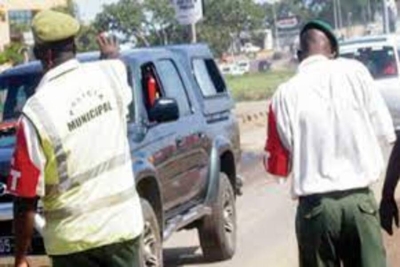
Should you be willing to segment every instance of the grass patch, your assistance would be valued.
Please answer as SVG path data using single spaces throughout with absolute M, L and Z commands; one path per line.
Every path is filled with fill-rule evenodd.
M 294 73 L 293 71 L 271 71 L 267 73 L 256 73 L 248 74 L 241 76 L 226 76 L 225 78 L 233 96 L 236 101 L 250 101 L 261 100 L 270 98 L 280 84 L 288 80 Z

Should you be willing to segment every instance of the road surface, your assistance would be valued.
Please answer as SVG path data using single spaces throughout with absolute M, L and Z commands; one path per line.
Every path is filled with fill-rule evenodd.
M 264 173 L 261 157 L 261 152 L 264 145 L 265 135 L 265 121 L 261 118 L 241 126 L 242 148 L 244 152 L 241 168 L 241 173 L 246 179 L 244 195 L 237 199 L 238 225 L 237 255 L 230 261 L 219 263 L 209 264 L 205 263 L 202 257 L 196 230 L 184 231 L 176 234 L 166 243 L 164 256 L 167 267 L 194 266 L 236 267 L 250 266 L 255 267 L 269 266 L 292 267 L 297 265 L 297 247 L 294 230 L 294 217 L 297 204 L 291 199 L 289 183 L 279 184 Z M 246 112 L 250 112 L 249 107 L 245 107 Z M 266 107 L 262 104 L 258 106 Z
M 266 175 L 261 164 L 261 155 L 264 144 L 266 132 L 266 118 L 259 118 L 241 125 L 242 149 L 245 151 L 241 173 L 246 179 L 244 195 L 237 200 L 238 222 L 238 244 L 236 256 L 230 261 L 212 264 L 206 263 L 202 257 L 196 230 L 183 231 L 174 235 L 165 245 L 165 256 L 166 267 L 179 267 L 183 266 L 200 267 L 241 267 L 245 266 L 258 267 L 270 266 L 283 267 L 291 267 L 298 266 L 297 244 L 294 229 L 294 221 L 297 203 L 291 199 L 290 190 L 290 183 L 278 184 L 273 178 Z M 400 266 L 400 230 L 391 238 L 384 234 L 390 266 Z M 238 105 L 239 113 L 254 112 L 259 115 L 259 108 L 266 108 L 266 102 L 258 102 L 253 104 L 246 104 Z M 380 182 L 373 187 L 378 199 L 382 183 Z M 386 158 L 390 151 L 387 147 L 385 151 Z
M 166 267 L 191 266 L 209 266 L 234 267 L 251 266 L 255 267 L 260 266 L 272 266 L 289 267 L 296 266 L 297 253 L 295 236 L 293 231 L 294 227 L 295 204 L 291 199 L 289 192 L 290 192 L 288 184 L 280 185 L 266 178 L 261 165 L 252 163 L 244 173 L 247 179 L 243 197 L 239 198 L 237 203 L 238 219 L 238 242 L 237 253 L 233 260 L 222 263 L 212 264 L 205 264 L 198 246 L 199 244 L 196 231 L 184 231 L 177 234 L 170 239 L 166 244 L 165 255 Z
M 183 231 L 174 235 L 165 244 L 164 256 L 166 267 L 242 267 L 246 266 L 253 267 L 275 266 L 280 267 L 293 267 L 298 266 L 297 257 L 297 247 L 294 229 L 294 220 L 296 209 L 296 202 L 291 199 L 289 183 L 279 184 L 265 174 L 261 161 L 262 152 L 266 133 L 266 117 L 259 116 L 258 118 L 241 124 L 241 142 L 244 153 L 240 172 L 246 179 L 244 195 L 237 200 L 238 228 L 237 253 L 231 261 L 211 264 L 205 262 L 202 256 L 196 231 Z M 392 239 L 385 236 L 385 241 L 391 266 L 400 266 L 400 230 Z M 260 109 L 265 109 L 268 104 L 261 102 L 255 103 L 239 104 L 237 108 L 239 113 L 255 113 L 260 114 Z M 35 262 L 32 266 L 44 266 L 45 260 L 41 259 L 39 264 Z M 382 184 L 375 185 L 375 190 L 378 194 Z M 4 262 L 0 260 L 0 267 L 5 267 Z

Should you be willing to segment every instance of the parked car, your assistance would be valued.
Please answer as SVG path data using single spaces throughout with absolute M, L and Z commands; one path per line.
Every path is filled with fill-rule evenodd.
M 269 61 L 265 59 L 264 60 L 260 60 L 256 63 L 258 63 L 257 67 L 257 71 L 260 72 L 268 72 L 271 68 L 272 63 Z
M 137 49 L 125 51 L 121 54 L 133 74 L 129 81 L 134 89 L 134 98 L 130 111 L 130 120 L 128 128 L 136 186 L 141 198 L 145 221 L 144 236 L 142 240 L 144 266 L 162 266 L 162 243 L 179 230 L 197 228 L 201 246 L 206 261 L 230 259 L 235 253 L 237 229 L 235 199 L 240 193 L 242 182 L 237 173 L 237 164 L 240 157 L 240 139 L 237 121 L 232 111 L 234 104 L 225 82 L 221 75 L 210 51 L 206 45 L 183 45 L 164 47 Z M 10 69 L 0 74 L 0 109 L 2 116 L 0 127 L 0 180 L 4 183 L 10 169 L 10 162 L 15 144 L 15 121 L 19 116 L 22 106 L 33 93 L 42 76 L 42 70 L 39 62 L 33 62 Z M 0 199 L 0 256 L 12 255 L 14 251 L 14 243 L 12 225 L 12 196 L 2 195 Z M 41 255 L 45 253 L 41 236 L 37 230 L 32 243 L 31 255 Z M 79 61 L 95 61 L 100 57 L 97 53 L 79 55 Z
M 261 48 L 252 44 L 253 43 L 247 42 L 249 43 L 245 43 L 241 48 L 241 52 L 248 54 L 251 53 L 257 53 L 261 51 Z
M 223 64 L 218 67 L 223 75 L 240 76 L 245 74 L 246 73 L 244 69 L 239 67 L 236 63 L 232 63 L 228 64 Z
M 399 75 L 400 65 L 399 57 L 400 47 L 400 37 L 392 35 L 379 35 L 377 36 L 370 36 L 347 40 L 340 43 L 340 56 L 358 60 L 367 67 L 374 79 L 377 87 L 385 100 L 392 115 L 395 125 L 400 126 L 400 107 L 399 103 L 400 99 L 400 79 Z
M 241 60 L 237 62 L 236 61 L 236 65 L 239 70 L 245 74 L 249 73 L 250 71 L 250 61 L 248 60 Z

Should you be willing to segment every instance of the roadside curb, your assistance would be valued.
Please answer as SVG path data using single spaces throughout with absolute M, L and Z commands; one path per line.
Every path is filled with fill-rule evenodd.
M 240 125 L 246 124 L 253 123 L 267 122 L 268 115 L 269 113 L 270 99 L 265 99 L 267 100 L 256 101 L 244 102 L 240 102 L 236 105 L 234 113 Z
M 266 120 L 268 116 L 268 112 L 266 111 L 259 111 L 261 112 L 256 112 L 244 114 L 237 114 L 237 117 L 240 123 L 245 124 L 253 122 L 257 122 L 261 120 L 267 121 Z

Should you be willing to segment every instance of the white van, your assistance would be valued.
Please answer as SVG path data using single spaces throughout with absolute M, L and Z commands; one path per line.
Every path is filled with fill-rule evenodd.
M 221 72 L 223 75 L 240 76 L 245 74 L 245 72 L 243 69 L 239 68 L 237 64 L 230 63 L 232 64 L 223 64 L 219 65 L 219 68 Z
M 243 72 L 245 74 L 249 73 L 251 68 L 250 63 L 250 61 L 248 60 L 241 60 L 237 62 L 236 65 L 240 72 Z
M 343 57 L 356 59 L 363 63 L 367 67 L 374 79 L 387 104 L 392 116 L 396 130 L 400 130 L 400 79 L 399 75 L 400 67 L 399 61 L 400 45 L 400 39 L 398 36 L 390 35 L 382 35 L 378 36 L 368 36 L 344 41 L 340 43 L 340 56 Z

